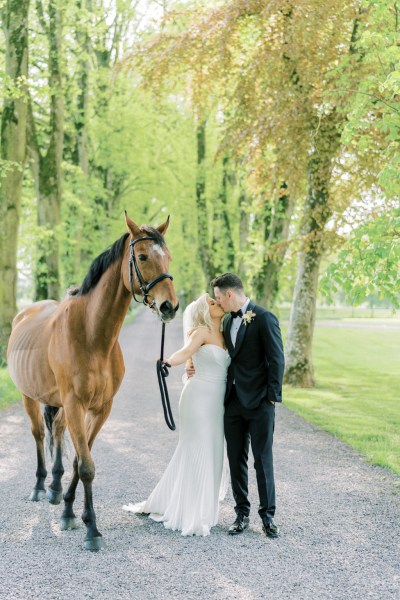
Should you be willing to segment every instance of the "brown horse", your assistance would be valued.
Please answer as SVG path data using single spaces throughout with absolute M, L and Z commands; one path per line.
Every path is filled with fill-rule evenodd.
M 142 295 L 144 303 L 150 306 L 165 323 L 175 317 L 178 302 L 168 270 L 170 255 L 163 239 L 170 219 L 156 229 L 146 225 L 139 228 L 126 214 L 128 232 L 94 260 L 81 286 L 60 302 L 50 300 L 37 302 L 19 313 L 14 320 L 8 347 L 8 367 L 12 379 L 22 393 L 24 407 L 31 420 L 32 431 L 37 447 L 37 462 L 36 483 L 29 499 L 36 501 L 46 496 L 44 484 L 47 473 L 45 463 L 44 447 L 45 427 L 39 404 L 45 404 L 45 420 L 54 441 L 55 455 L 51 484 L 46 495 L 52 504 L 59 504 L 62 498 L 61 479 L 64 471 L 62 461 L 62 438 L 67 425 L 76 451 L 71 482 L 64 496 L 64 509 L 61 520 L 62 530 L 76 528 L 76 520 L 73 508 L 76 488 L 80 478 L 84 487 L 84 509 L 82 518 L 87 528 L 85 549 L 98 550 L 102 545 L 102 538 L 97 528 L 92 496 L 92 483 L 96 471 L 90 451 L 96 436 L 110 414 L 114 396 L 120 386 L 125 370 L 118 336 L 133 295 Z

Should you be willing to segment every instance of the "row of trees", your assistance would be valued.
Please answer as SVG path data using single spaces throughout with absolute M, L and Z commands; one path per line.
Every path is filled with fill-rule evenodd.
M 368 294 L 380 295 L 398 306 L 399 212 L 398 143 L 400 60 L 397 2 L 390 0 L 359 0 L 295 1 L 235 0 L 178 5 L 147 3 L 155 22 L 140 11 L 143 3 L 124 0 L 39 1 L 29 8 L 29 0 L 3 2 L 3 17 L 6 94 L 2 113 L 0 201 L 0 263 L 5 275 L 0 283 L 0 344 L 5 344 L 16 305 L 16 274 L 33 272 L 35 298 L 58 297 L 62 288 L 79 281 L 92 258 L 121 233 L 122 209 L 126 207 L 136 221 L 155 223 L 166 209 L 173 218 L 169 243 L 174 259 L 172 267 L 183 302 L 199 293 L 216 273 L 233 269 L 243 277 L 251 296 L 270 308 L 282 298 L 293 302 L 287 338 L 287 382 L 308 387 L 314 383 L 311 349 L 318 288 L 330 297 L 340 288 L 353 300 L 360 301 Z

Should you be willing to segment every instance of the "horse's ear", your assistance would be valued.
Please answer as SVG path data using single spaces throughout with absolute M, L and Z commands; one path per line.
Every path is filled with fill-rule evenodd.
M 161 225 L 158 228 L 157 226 L 157 230 L 163 237 L 168 229 L 170 216 L 168 215 L 166 222 Z
M 125 212 L 125 219 L 127 228 L 130 233 L 134 239 L 140 237 L 142 233 L 140 229 L 133 221 L 128 215 L 126 211 Z

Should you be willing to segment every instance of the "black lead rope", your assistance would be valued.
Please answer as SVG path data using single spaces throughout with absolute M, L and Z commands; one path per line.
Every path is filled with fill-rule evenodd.
M 157 375 L 160 391 L 165 420 L 167 425 L 171 430 L 175 430 L 176 426 L 174 421 L 170 404 L 169 396 L 166 381 L 166 377 L 168 377 L 169 373 L 168 369 L 164 362 L 164 352 L 165 330 L 165 322 L 162 325 L 162 331 L 161 346 L 160 359 L 158 359 L 156 367 L 157 371 Z
M 133 299 L 138 302 L 135 294 L 133 278 L 133 269 L 143 298 L 143 304 L 148 306 L 154 310 L 155 300 L 149 292 L 157 283 L 167 278 L 173 280 L 173 276 L 168 273 L 162 273 L 147 283 L 144 279 L 137 264 L 134 250 L 134 246 L 139 242 L 146 241 L 156 241 L 156 239 L 150 236 L 145 236 L 135 239 L 131 239 L 130 244 L 130 254 L 128 275 Z M 172 430 L 176 429 L 171 409 L 167 386 L 165 379 L 169 374 L 168 369 L 163 360 L 165 333 L 165 323 L 162 323 L 162 330 L 161 354 L 156 366 L 157 370 L 157 374 L 161 397 L 165 420 L 168 427 Z M 148 300 L 149 296 L 153 298 L 150 303 Z

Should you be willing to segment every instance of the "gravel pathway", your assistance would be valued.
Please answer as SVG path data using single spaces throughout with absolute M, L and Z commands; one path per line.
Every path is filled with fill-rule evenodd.
M 250 529 L 240 536 L 228 537 L 227 529 L 233 518 L 233 500 L 230 492 L 222 505 L 219 524 L 207 538 L 185 538 L 144 517 L 131 515 L 121 510 L 123 503 L 145 499 L 166 467 L 177 442 L 178 434 L 167 429 L 162 416 L 154 364 L 159 352 L 161 327 L 150 311 L 141 311 L 133 324 L 124 327 L 121 337 L 127 372 L 110 417 L 95 443 L 93 455 L 96 463 L 94 496 L 99 528 L 104 537 L 105 548 L 97 554 L 83 550 L 85 529 L 81 521 L 78 530 L 61 533 L 59 523 L 62 508 L 45 502 L 33 503 L 27 499 L 34 483 L 35 451 L 27 417 L 19 404 L 0 413 L 0 600 L 51 599 L 151 600 L 156 599 L 244 600 L 273 599 L 400 599 L 400 480 L 383 469 L 371 466 L 357 453 L 341 442 L 306 422 L 282 406 L 278 407 L 275 441 L 275 461 L 278 509 L 276 521 L 281 525 L 282 536 L 276 541 L 263 537 L 258 513 L 254 469 L 250 469 L 250 494 L 253 505 Z M 176 421 L 183 368 L 175 368 L 169 378 L 169 387 Z M 181 344 L 181 321 L 177 318 L 167 329 L 167 355 Z M 66 463 L 65 485 L 69 477 L 73 453 L 71 448 Z M 77 516 L 82 512 L 82 490 L 79 486 L 76 504 Z M 145 345 L 137 341 L 145 335 L 149 341 Z

